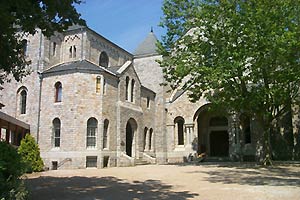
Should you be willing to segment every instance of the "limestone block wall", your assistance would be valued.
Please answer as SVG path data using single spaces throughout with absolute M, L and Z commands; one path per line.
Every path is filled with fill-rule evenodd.
M 45 70 L 54 65 L 56 65 L 60 63 L 62 59 L 61 58 L 63 53 L 64 53 L 62 48 L 63 42 L 64 37 L 62 33 L 55 33 L 55 35 L 45 39 L 44 42 L 45 48 L 44 55 L 44 60 L 45 64 L 44 69 Z
M 63 42 L 61 46 L 61 62 L 67 62 L 76 60 L 83 59 L 83 55 L 84 47 L 83 45 L 85 34 L 84 32 L 79 32 L 72 31 L 68 32 L 65 32 Z
M 142 127 L 143 129 L 143 133 L 141 133 L 141 135 L 139 143 L 143 145 L 140 146 L 140 152 L 145 152 L 151 155 L 155 155 L 156 148 L 155 143 L 156 145 L 155 140 L 159 139 L 160 138 L 156 138 L 155 119 L 156 119 L 155 112 L 155 93 L 150 90 L 142 88 L 141 99 L 141 105 L 143 112 L 143 123 L 144 127 Z M 150 105 L 147 105 L 147 101 L 149 101 L 148 104 Z
M 161 85 L 164 81 L 162 69 L 156 61 L 162 59 L 162 56 L 158 55 L 156 56 L 136 57 L 134 60 L 134 66 L 139 78 L 140 78 L 142 84 L 156 93 L 155 100 L 155 106 L 154 133 L 157 162 L 162 164 L 166 163 L 166 159 L 167 147 L 165 144 L 167 143 L 166 129 L 165 122 L 166 124 L 165 100 L 165 96 L 166 92 L 165 87 Z
M 111 167 L 115 165 L 115 153 L 112 151 L 107 151 L 106 154 L 102 154 L 102 140 L 103 122 L 104 118 L 110 118 L 107 115 L 103 118 L 103 93 L 96 93 L 96 76 L 104 76 L 100 74 L 76 73 L 63 75 L 46 77 L 43 80 L 41 120 L 41 127 L 40 142 L 41 154 L 47 166 L 51 166 L 51 162 L 56 161 L 60 163 L 66 162 L 59 168 L 85 168 L 86 156 L 97 156 L 97 167 L 103 167 L 103 156 L 108 155 L 112 158 L 110 162 Z M 96 137 L 96 148 L 86 148 L 87 124 L 87 120 L 92 117 L 95 118 L 98 122 Z M 53 146 L 53 127 L 52 123 L 54 118 L 59 118 L 61 122 L 61 143 L 59 148 Z M 58 81 L 62 83 L 62 102 L 54 102 L 55 90 L 54 84 Z M 116 98 L 116 94 L 113 90 L 117 91 L 115 83 L 107 78 L 106 90 L 109 95 L 110 93 L 112 99 Z M 109 133 L 114 132 L 113 122 L 110 125 Z M 114 110 L 112 108 L 110 115 L 113 115 Z M 71 161 L 64 162 L 66 159 L 70 159 Z
M 1 111 L 10 115 L 29 124 L 30 124 L 30 131 L 32 135 L 36 138 L 37 131 L 38 113 L 39 92 L 40 88 L 39 76 L 37 72 L 38 71 L 43 68 L 43 64 L 42 59 L 44 46 L 43 37 L 39 29 L 34 35 L 25 35 L 24 37 L 27 41 L 27 49 L 26 54 L 27 60 L 31 60 L 31 64 L 28 67 L 30 74 L 23 78 L 21 82 L 16 82 L 12 76 L 11 78 L 11 82 L 2 84 L 4 89 L 1 92 L 1 101 L 5 106 Z M 27 92 L 26 113 L 21 115 L 20 106 L 20 93 L 24 88 Z
M 119 66 L 123 65 L 126 61 L 131 60 L 132 60 L 132 55 L 126 51 L 109 41 L 103 37 L 91 31 L 88 31 L 87 34 L 86 47 L 85 45 L 86 51 L 86 53 L 85 58 L 89 60 L 94 63 L 99 64 L 99 57 L 102 51 L 106 52 L 109 58 L 109 67 L 115 66 Z
M 167 138 L 168 158 L 169 162 L 182 162 L 184 156 L 188 156 L 189 154 L 194 152 L 192 144 L 194 140 L 198 137 L 197 117 L 195 115 L 198 109 L 207 104 L 207 101 L 203 99 L 195 103 L 190 102 L 186 93 L 185 93 L 175 100 L 175 101 L 167 103 L 167 117 L 166 122 L 167 134 Z M 174 121 L 176 117 L 182 117 L 184 120 L 184 145 L 178 145 L 177 131 L 177 127 Z M 172 97 L 176 92 L 175 90 L 171 96 Z
M 115 77 L 104 73 L 103 78 L 103 88 L 102 93 L 103 97 L 102 102 L 103 102 L 102 109 L 102 121 L 101 123 L 103 124 L 105 119 L 109 120 L 108 131 L 108 145 L 107 149 L 104 149 L 104 152 L 110 151 L 114 151 L 115 152 L 117 148 L 117 141 L 116 143 L 117 135 L 117 111 L 118 91 L 118 79 Z M 101 132 L 103 135 L 103 130 Z

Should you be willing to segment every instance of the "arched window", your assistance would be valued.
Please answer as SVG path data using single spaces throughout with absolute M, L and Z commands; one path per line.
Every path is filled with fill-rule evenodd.
M 99 57 L 99 65 L 103 67 L 107 68 L 109 63 L 109 58 L 106 52 L 103 51 L 103 53 L 102 51 Z
M 135 92 L 134 89 L 135 85 L 135 81 L 136 80 L 132 79 L 131 84 L 131 102 L 134 102 L 134 96 Z
M 96 93 L 100 93 L 101 89 L 101 78 L 99 75 L 96 79 Z
M 126 80 L 126 100 L 129 100 L 129 78 L 127 75 Z
M 97 127 L 98 121 L 94 118 L 89 118 L 87 122 L 87 147 L 96 147 L 96 137 Z
M 108 148 L 108 132 L 109 120 L 105 119 L 104 121 L 103 136 L 103 149 Z
M 145 126 L 144 132 L 143 145 L 143 149 L 146 150 L 146 147 L 147 135 L 148 128 L 146 127 Z
M 27 98 L 27 93 L 25 89 L 23 89 L 20 94 L 20 113 L 22 114 L 26 114 L 26 110 Z
M 55 85 L 55 102 L 61 102 L 62 100 L 62 86 L 61 82 L 57 82 Z
M 106 80 L 107 79 L 103 78 L 103 94 L 106 94 L 106 89 L 107 83 L 106 85 Z
M 74 45 L 75 46 L 70 46 L 69 49 L 69 58 L 76 58 L 76 46 Z
M 61 131 L 61 123 L 59 118 L 55 118 L 52 123 L 53 123 L 53 139 L 54 147 L 60 147 L 60 143 Z
M 150 97 L 147 97 L 147 108 L 150 108 Z
M 70 46 L 69 51 L 69 58 L 72 58 L 73 50 L 72 46 Z
M 178 138 L 177 136 L 178 139 L 177 144 L 180 145 L 184 145 L 184 119 L 181 117 L 176 117 L 174 121 L 177 127 L 177 134 Z
M 73 58 L 76 58 L 76 46 L 74 44 L 73 49 Z
M 154 129 L 150 128 L 149 133 L 149 150 L 151 150 L 152 146 L 152 140 L 153 130 Z
M 56 52 L 57 44 L 58 43 L 54 42 L 52 44 L 52 56 L 56 56 Z
M 28 41 L 25 39 L 23 39 L 21 43 L 22 43 L 22 51 L 23 55 L 27 55 L 27 53 Z

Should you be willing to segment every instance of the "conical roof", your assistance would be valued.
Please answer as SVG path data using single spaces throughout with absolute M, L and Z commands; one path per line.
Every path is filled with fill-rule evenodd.
M 152 29 L 151 30 L 150 32 L 145 39 L 137 48 L 134 52 L 133 54 L 136 56 L 144 56 L 151 55 L 155 55 L 159 54 L 157 52 L 156 42 L 158 41 Z

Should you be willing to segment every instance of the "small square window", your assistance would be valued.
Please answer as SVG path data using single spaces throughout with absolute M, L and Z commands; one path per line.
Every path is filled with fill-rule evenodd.
M 97 167 L 97 156 L 87 156 L 86 159 L 86 167 L 88 168 L 93 167 Z

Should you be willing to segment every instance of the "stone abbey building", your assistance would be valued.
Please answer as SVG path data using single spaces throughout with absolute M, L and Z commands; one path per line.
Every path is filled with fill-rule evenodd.
M 12 81 L 2 85 L 0 101 L 4 106 L 1 110 L 1 114 L 12 117 L 20 123 L 21 128 L 6 128 L 10 125 L 3 125 L 5 120 L 1 117 L 1 137 L 17 145 L 24 134 L 25 126 L 30 125 L 30 132 L 38 142 L 45 165 L 52 169 L 98 167 L 129 166 L 144 162 L 161 164 L 179 162 L 183 162 L 190 154 L 203 153 L 212 158 L 224 158 L 233 159 L 237 156 L 241 155 L 246 158 L 255 158 L 257 146 L 257 138 L 252 133 L 251 119 L 243 119 L 242 124 L 238 116 L 227 116 L 225 112 L 212 113 L 208 110 L 209 104 L 204 98 L 195 103 L 189 101 L 186 93 L 181 90 L 169 91 L 168 87 L 161 85 L 164 81 L 162 70 L 156 60 L 163 58 L 157 54 L 155 44 L 157 40 L 152 30 L 132 55 L 87 27 L 74 26 L 63 32 L 49 38 L 42 35 L 40 31 L 33 35 L 29 35 L 24 39 L 27 43 L 25 54 L 31 61 L 30 69 L 31 73 L 21 82 Z

